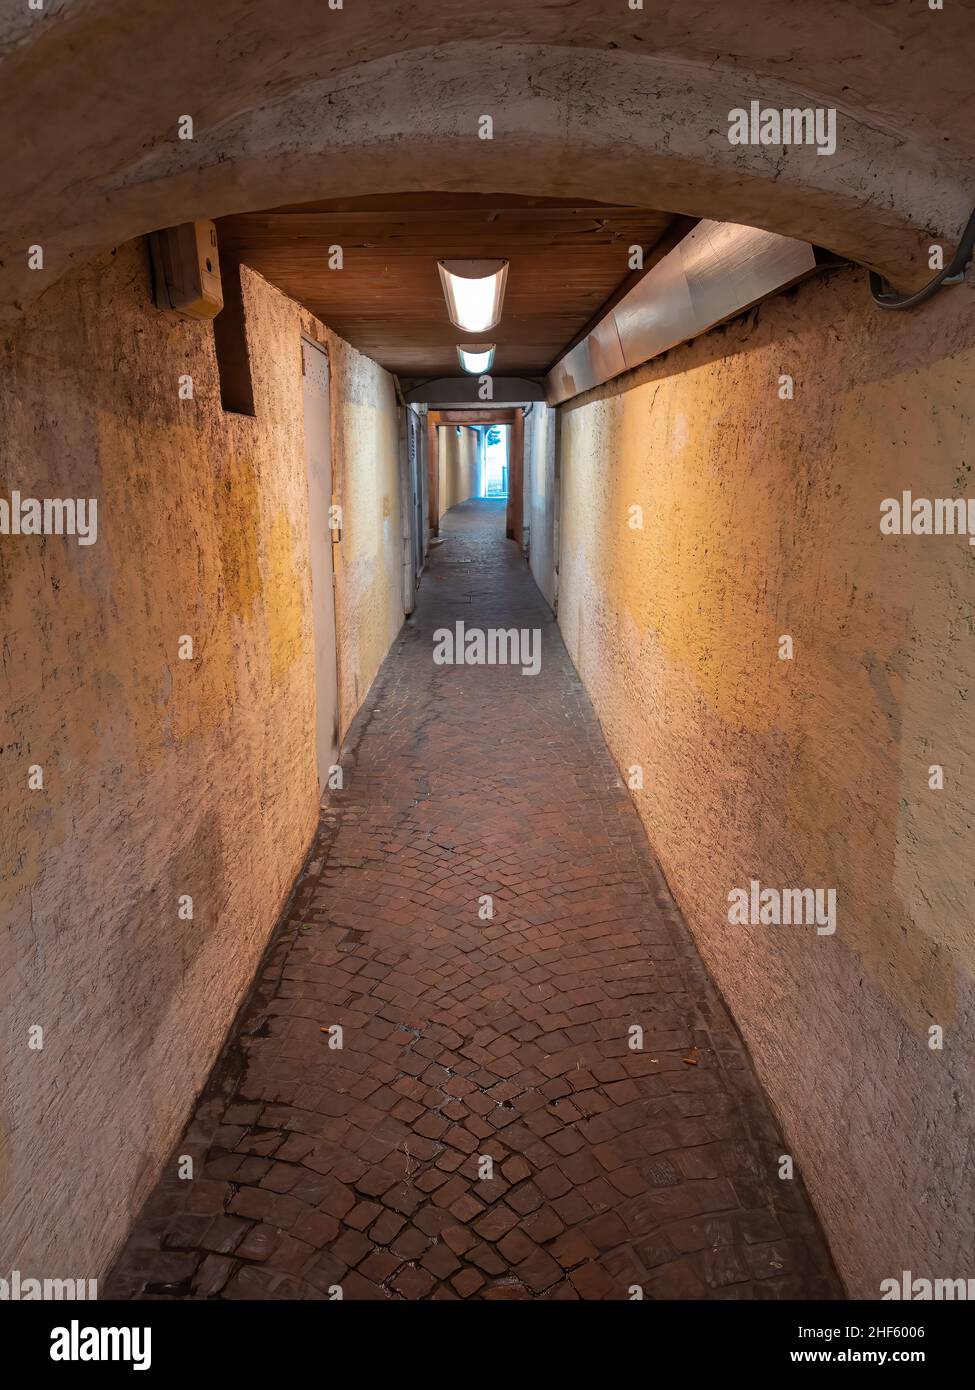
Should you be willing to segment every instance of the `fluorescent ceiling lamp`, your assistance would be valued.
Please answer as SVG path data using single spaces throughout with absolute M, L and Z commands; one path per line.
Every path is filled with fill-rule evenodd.
M 493 328 L 500 320 L 508 266 L 507 260 L 458 260 L 454 261 L 437 261 L 450 319 L 454 325 L 468 332 L 482 332 Z
M 489 372 L 493 363 L 495 352 L 495 344 L 465 344 L 456 346 L 462 369 L 473 374 L 480 374 Z

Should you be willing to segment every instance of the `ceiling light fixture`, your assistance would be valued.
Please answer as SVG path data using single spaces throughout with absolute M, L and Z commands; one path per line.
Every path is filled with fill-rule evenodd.
M 493 364 L 495 352 L 495 344 L 464 344 L 456 346 L 461 366 L 463 370 L 472 374 L 481 374 L 489 372 Z
M 508 267 L 507 260 L 457 260 L 453 261 L 437 261 L 450 319 L 454 325 L 468 332 L 482 332 L 493 328 L 500 320 Z

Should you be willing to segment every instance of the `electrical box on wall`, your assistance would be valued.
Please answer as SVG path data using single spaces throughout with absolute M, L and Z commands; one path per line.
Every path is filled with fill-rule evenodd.
M 184 224 L 152 233 L 150 240 L 155 284 L 155 302 L 159 308 L 170 309 L 194 318 L 213 319 L 224 306 L 215 225 L 208 219 Z

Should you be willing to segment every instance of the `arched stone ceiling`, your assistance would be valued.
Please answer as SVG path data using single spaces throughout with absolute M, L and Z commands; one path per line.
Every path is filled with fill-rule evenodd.
M 341 11 L 314 0 L 262 5 L 225 0 L 177 8 L 158 0 L 52 0 L 42 13 L 23 8 L 0 22 L 0 125 L 6 136 L 0 179 L 0 302 L 7 322 L 69 267 L 104 248 L 164 224 L 320 198 L 416 189 L 487 191 L 605 200 L 750 223 L 804 238 L 881 270 L 902 287 L 926 278 L 928 243 L 956 240 L 974 200 L 975 133 L 966 119 L 975 49 L 975 17 L 970 0 L 956 0 L 944 10 L 860 0 L 688 0 L 679 6 L 655 0 L 634 11 L 622 0 L 514 0 L 486 6 L 479 0 L 346 0 Z M 773 106 L 830 105 L 838 109 L 837 153 L 729 145 L 727 112 L 754 99 Z M 27 269 L 27 247 L 39 243 L 46 249 L 44 271 Z M 195 139 L 177 139 L 178 118 L 193 115 Z M 481 114 L 494 117 L 494 140 L 476 138 Z

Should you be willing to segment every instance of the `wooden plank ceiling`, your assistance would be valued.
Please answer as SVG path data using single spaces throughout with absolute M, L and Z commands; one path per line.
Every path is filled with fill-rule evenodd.
M 486 337 L 498 343 L 494 374 L 540 376 L 588 324 L 629 274 L 629 246 L 639 244 L 647 251 L 662 240 L 674 221 L 669 213 L 630 207 L 504 194 L 409 193 L 310 203 L 225 218 L 217 222 L 221 256 L 244 262 L 303 305 L 355 347 L 405 379 L 460 375 L 454 344 L 471 338 L 449 322 L 436 264 L 438 259 L 507 258 L 510 264 L 501 324 Z M 328 269 L 328 247 L 343 246 L 344 269 Z

